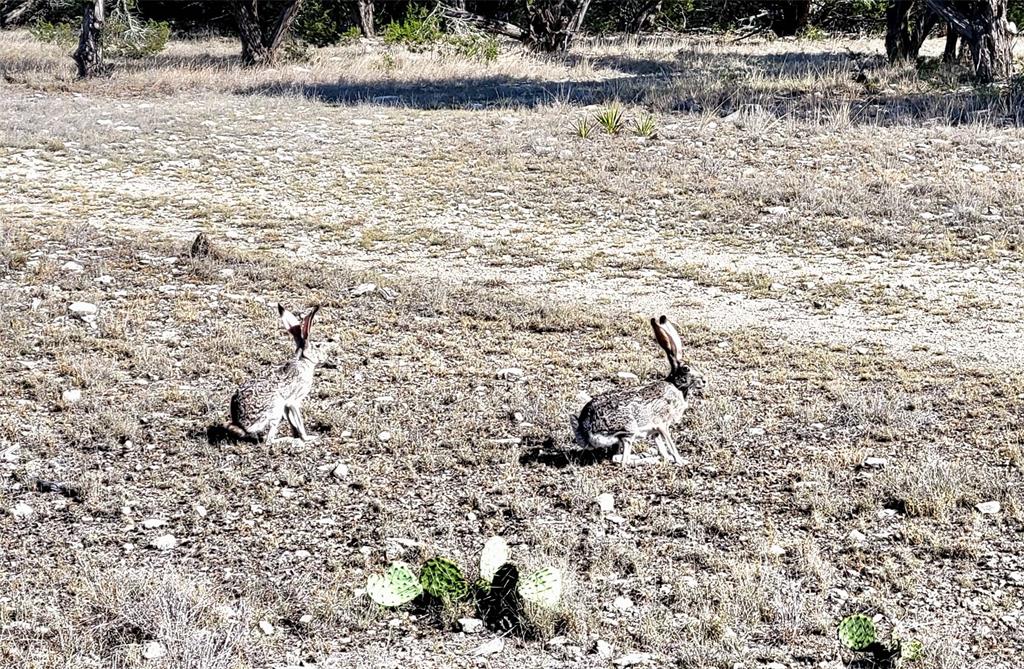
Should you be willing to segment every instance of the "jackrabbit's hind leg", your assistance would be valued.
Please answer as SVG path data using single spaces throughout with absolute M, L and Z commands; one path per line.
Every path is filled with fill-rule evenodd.
M 621 459 L 620 464 L 624 467 L 628 465 L 630 461 L 634 438 L 632 437 L 625 437 L 620 439 L 620 443 L 622 447 Z

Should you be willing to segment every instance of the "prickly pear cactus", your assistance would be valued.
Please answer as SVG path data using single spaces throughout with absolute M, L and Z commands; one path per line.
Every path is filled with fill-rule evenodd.
M 480 558 L 480 578 L 490 583 L 493 579 L 496 572 L 502 565 L 508 562 L 509 556 L 509 550 L 507 542 L 502 538 L 497 535 L 488 539 L 483 548 Z
M 562 588 L 562 579 L 560 571 L 553 567 L 547 566 L 531 573 L 521 579 L 518 586 L 519 593 L 525 601 L 549 609 L 556 608 L 560 600 Z
M 876 633 L 874 624 L 871 618 L 862 614 L 854 614 L 843 619 L 839 625 L 838 632 L 841 643 L 848 648 L 855 651 L 863 651 L 876 641 Z
M 368 579 L 366 589 L 368 594 L 373 601 L 382 606 L 389 607 L 396 607 L 412 601 L 422 593 L 422 586 L 408 564 L 397 562 L 390 565 L 384 573 L 372 575 Z
M 433 558 L 424 563 L 420 575 L 420 583 L 425 591 L 437 598 L 448 601 L 455 601 L 463 599 L 468 595 L 469 585 L 457 564 L 445 558 Z
M 900 656 L 901 664 L 920 661 L 923 657 L 924 653 L 924 645 L 920 640 L 914 639 L 908 641 L 900 644 Z

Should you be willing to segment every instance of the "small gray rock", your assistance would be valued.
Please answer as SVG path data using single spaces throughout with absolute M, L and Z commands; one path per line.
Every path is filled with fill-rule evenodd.
M 990 501 L 977 504 L 975 508 L 982 514 L 987 515 L 995 514 L 1001 512 L 1001 504 L 997 501 Z
M 483 630 L 483 620 L 476 618 L 460 618 L 458 622 L 463 632 L 467 634 L 476 634 Z
M 155 641 L 149 641 L 144 644 L 142 648 L 142 658 L 149 660 L 158 659 L 163 657 L 167 654 L 167 650 L 165 646 L 159 642 Z
M 83 319 L 95 315 L 98 311 L 97 305 L 85 302 L 74 302 L 69 305 L 69 310 L 73 316 Z
M 34 515 L 34 509 L 26 503 L 22 502 L 18 502 L 10 511 L 10 513 L 13 517 L 21 519 L 27 519 Z
M 175 548 L 178 544 L 177 539 L 171 534 L 164 534 L 152 540 L 150 546 L 158 550 L 169 550 Z
M 62 392 L 61 397 L 62 401 L 67 404 L 73 404 L 79 402 L 82 398 L 82 392 L 78 389 L 70 389 Z

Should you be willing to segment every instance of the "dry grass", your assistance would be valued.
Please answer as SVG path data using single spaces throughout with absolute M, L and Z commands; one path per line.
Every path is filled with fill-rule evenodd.
M 30 504 L 32 516 L 0 515 L 0 665 L 16 667 L 87 666 L 476 666 L 469 653 L 487 637 L 461 635 L 438 616 L 376 610 L 358 590 L 389 559 L 447 555 L 471 565 L 488 535 L 502 534 L 527 564 L 555 563 L 568 575 L 563 609 L 543 626 L 556 643 L 511 641 L 492 666 L 607 666 L 594 650 L 599 638 L 621 653 L 652 652 L 655 666 L 726 667 L 772 662 L 836 663 L 835 623 L 856 609 L 881 613 L 884 625 L 923 638 L 930 652 L 922 667 L 1011 667 L 1019 655 L 1022 495 L 1019 328 L 1019 132 L 990 122 L 954 127 L 822 122 L 799 111 L 747 110 L 727 122 L 717 112 L 677 113 L 657 102 L 659 139 L 574 136 L 570 119 L 593 112 L 574 94 L 482 93 L 476 65 L 401 52 L 391 71 L 376 70 L 377 46 L 325 51 L 311 64 L 240 73 L 227 59 L 229 43 L 174 44 L 167 54 L 97 82 L 73 82 L 55 50 L 31 45 L 18 33 L 0 35 L 8 82 L 0 85 L 0 174 L 12 187 L 0 210 L 0 319 L 6 392 L 0 398 L 0 509 Z M 579 397 L 663 373 L 643 317 L 666 310 L 683 326 L 688 356 L 710 375 L 709 394 L 675 431 L 688 465 L 629 470 L 564 454 Z M 602 103 L 640 83 L 626 57 L 684 70 L 648 86 L 692 86 L 710 101 L 725 91 L 687 71 L 690 61 L 747 71 L 733 90 L 774 97 L 787 87 L 853 94 L 830 44 L 798 45 L 806 57 L 782 59 L 790 43 L 736 47 L 686 41 L 671 47 L 590 45 L 564 62 L 504 53 L 490 72 L 533 82 L 586 80 Z M 335 349 L 304 411 L 316 444 L 209 444 L 205 429 L 222 421 L 234 383 L 288 353 L 271 305 L 323 303 L 318 331 Z M 200 261 L 184 254 L 197 230 L 209 233 L 219 254 Z M 67 317 L 76 299 L 99 305 L 94 324 Z M 357 103 L 380 90 L 405 91 L 400 105 Z M 593 502 L 602 491 L 614 493 L 617 519 L 602 517 Z M 310 92 L 352 82 L 337 106 Z M 984 180 L 962 166 L 976 162 L 1011 178 Z M 157 663 L 140 659 L 150 640 L 169 650 Z M 1002 513 L 982 517 L 973 504 L 1000 500 Z M 975 316 L 951 324 L 942 317 L 965 304 Z M 170 551 L 149 547 L 164 532 L 179 539 Z M 368 280 L 388 289 L 356 297 L 351 290 Z M 495 377 L 508 366 L 525 370 L 519 381 Z M 329 475 L 338 461 L 350 465 L 346 480 Z M 882 469 L 863 466 L 868 455 L 888 458 Z M 84 395 L 76 404 L 60 396 L 73 387 Z M 799 64 L 829 59 L 819 72 Z

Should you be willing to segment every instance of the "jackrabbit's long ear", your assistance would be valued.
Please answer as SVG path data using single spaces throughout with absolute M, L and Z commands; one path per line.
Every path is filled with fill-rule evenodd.
M 301 325 L 301 334 L 303 341 L 308 340 L 311 326 L 313 318 L 320 308 L 320 306 L 316 305 L 302 318 Z
M 305 338 L 302 332 L 302 322 L 290 311 L 278 303 L 278 308 L 281 320 L 285 328 L 292 336 L 298 347 L 302 346 Z
M 651 318 L 651 324 L 657 341 L 668 357 L 670 365 L 673 370 L 678 367 L 682 348 L 681 340 L 675 328 L 664 314 L 658 319 Z

